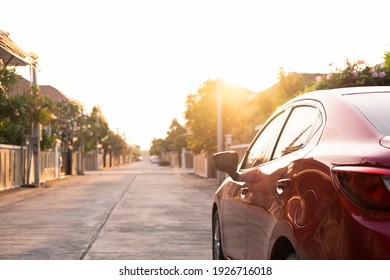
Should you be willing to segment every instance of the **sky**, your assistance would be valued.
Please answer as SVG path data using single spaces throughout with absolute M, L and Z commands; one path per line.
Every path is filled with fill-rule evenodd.
M 111 0 L 11 0 L 1 0 L 0 30 L 10 32 L 10 38 L 27 53 L 33 52 L 38 55 L 38 84 L 53 86 L 70 98 L 78 100 L 89 110 L 95 105 L 100 107 L 112 130 L 124 134 L 129 144 L 140 145 L 142 149 L 149 149 L 152 138 L 165 138 L 170 124 L 175 117 L 184 126 L 185 99 L 191 93 L 195 93 L 206 80 L 220 78 L 229 84 L 241 86 L 258 93 L 276 83 L 280 67 L 284 67 L 285 72 L 328 73 L 338 65 L 343 66 L 346 58 L 353 60 L 363 60 L 372 65 L 383 62 L 383 53 L 390 50 L 390 30 L 388 26 L 389 1 L 385 0 L 356 1 L 338 0 L 319 1 L 311 0 Z M 28 69 L 20 67 L 16 70 L 28 79 Z

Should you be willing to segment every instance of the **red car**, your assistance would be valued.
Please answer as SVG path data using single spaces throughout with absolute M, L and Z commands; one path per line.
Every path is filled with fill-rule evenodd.
M 269 119 L 255 138 L 239 164 L 237 152 L 228 151 L 215 154 L 212 158 L 217 169 L 230 175 L 216 192 L 213 208 L 213 259 L 390 259 L 390 87 L 355 87 L 311 92 L 297 97 L 279 108 Z

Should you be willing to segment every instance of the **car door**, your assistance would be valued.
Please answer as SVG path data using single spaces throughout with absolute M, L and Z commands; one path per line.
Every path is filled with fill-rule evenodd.
M 247 152 L 246 166 L 243 171 L 239 173 L 238 177 L 234 180 L 230 178 L 224 182 L 223 188 L 225 189 L 224 194 L 224 198 L 222 208 L 222 215 L 223 219 L 221 225 L 223 236 L 224 252 L 227 257 L 233 259 L 245 259 L 246 257 L 248 239 L 247 232 L 247 207 L 248 191 L 252 186 L 258 170 L 256 166 L 267 161 L 270 155 L 269 149 L 272 145 L 272 141 L 276 141 L 277 134 L 285 118 L 285 114 L 283 113 L 278 115 L 264 127 Z
M 247 194 L 247 221 L 248 249 L 246 255 L 246 259 L 265 259 L 269 257 L 270 240 L 275 226 L 280 218 L 285 201 L 295 182 L 302 158 L 305 156 L 311 147 L 307 145 L 309 141 L 321 125 L 322 119 L 320 112 L 316 107 L 310 106 L 299 106 L 288 109 L 289 117 L 280 132 L 278 138 L 273 147 L 271 147 L 272 151 L 269 161 L 257 166 L 257 174 L 252 184 L 248 187 Z

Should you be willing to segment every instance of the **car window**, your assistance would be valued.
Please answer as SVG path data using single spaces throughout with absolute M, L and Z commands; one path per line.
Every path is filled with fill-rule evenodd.
M 263 128 L 260 134 L 255 141 L 248 152 L 246 159 L 242 166 L 244 169 L 253 167 L 263 163 L 267 161 L 267 157 L 266 159 L 268 149 L 271 143 L 274 138 L 275 134 L 280 127 L 281 123 L 284 119 L 284 113 L 282 113 L 277 116 L 270 122 L 268 124 L 265 128 Z
M 386 136 L 390 135 L 390 112 L 389 108 L 390 100 L 390 93 L 367 93 L 363 94 L 352 94 L 344 96 L 355 105 L 361 112 L 381 134 Z
M 273 155 L 272 159 L 276 159 L 300 149 L 306 144 L 321 125 L 322 123 L 322 119 L 318 109 L 314 107 L 305 106 L 301 106 L 293 109 L 287 122 L 279 139 Z

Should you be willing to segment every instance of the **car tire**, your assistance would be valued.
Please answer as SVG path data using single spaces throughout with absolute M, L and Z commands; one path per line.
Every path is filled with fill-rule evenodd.
M 213 260 L 221 260 L 225 259 L 223 254 L 222 247 L 221 233 L 220 228 L 220 224 L 219 219 L 218 212 L 216 211 L 213 216 L 213 235 L 212 246 L 213 256 Z
M 294 252 L 295 253 L 291 253 L 287 256 L 286 260 L 300 260 L 300 259 L 296 253 Z

